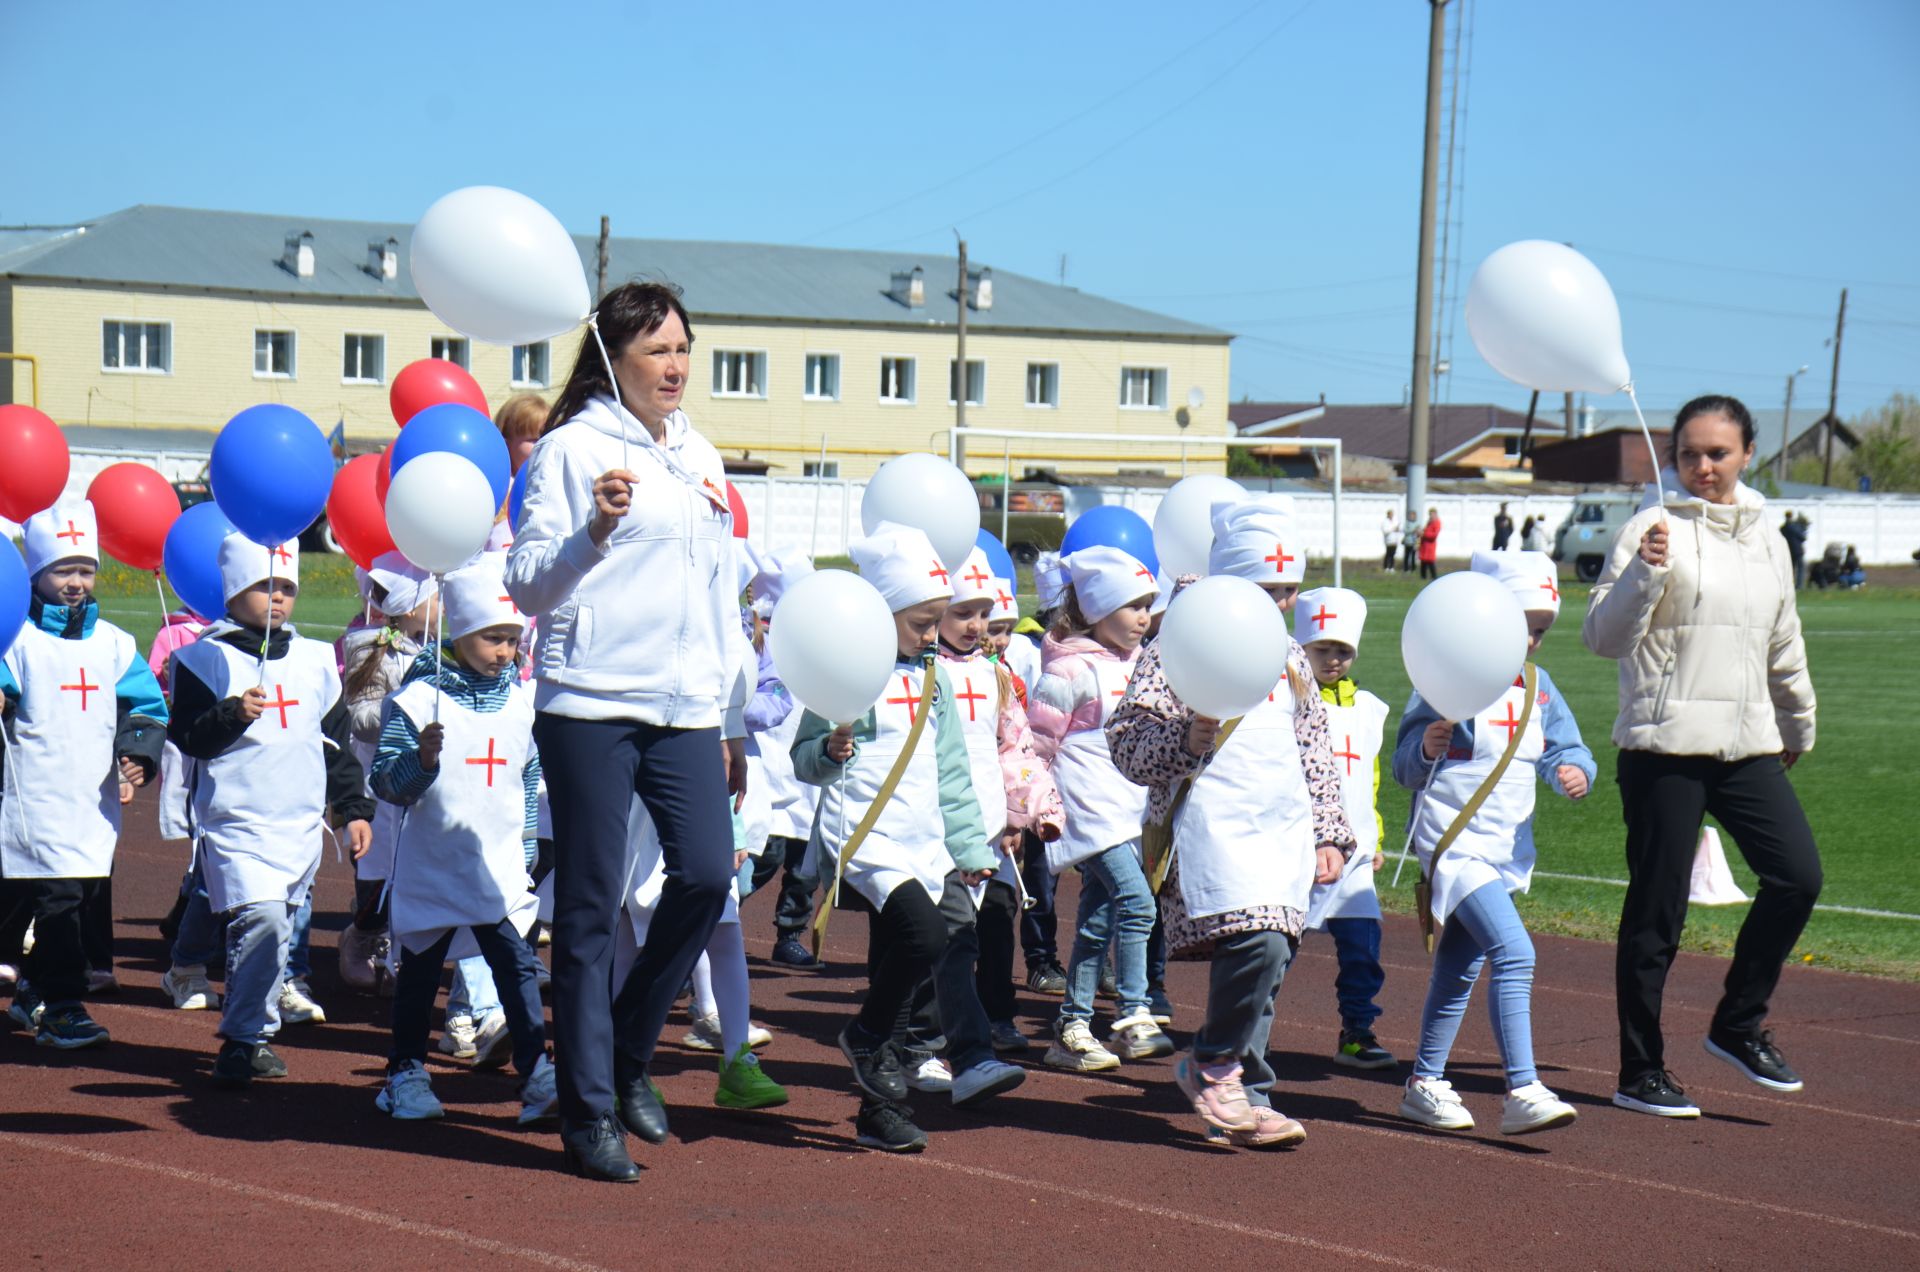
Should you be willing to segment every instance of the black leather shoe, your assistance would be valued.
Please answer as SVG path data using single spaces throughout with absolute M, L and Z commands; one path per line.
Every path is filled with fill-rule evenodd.
M 620 1127 L 612 1114 L 604 1114 L 593 1123 L 583 1126 L 572 1124 L 562 1129 L 563 1148 L 568 1169 L 583 1178 L 611 1182 L 637 1182 L 641 1172 L 627 1152 Z
M 668 1136 L 667 1115 L 658 1090 L 643 1070 L 629 1077 L 616 1076 L 615 1085 L 616 1109 L 620 1122 L 631 1132 L 650 1144 L 664 1143 Z

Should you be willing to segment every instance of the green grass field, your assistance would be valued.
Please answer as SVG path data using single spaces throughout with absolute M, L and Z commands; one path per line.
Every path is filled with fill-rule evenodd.
M 1920 588 L 1873 586 L 1858 592 L 1803 592 L 1800 603 L 1820 706 L 1818 746 L 1792 774 L 1821 846 L 1827 877 L 1821 905 L 1891 911 L 1914 917 L 1875 917 L 1817 911 L 1794 956 L 1813 964 L 1920 980 L 1920 875 L 1908 861 L 1917 764 L 1900 746 L 1920 735 L 1920 638 L 1913 630 L 1920 613 Z M 1624 881 L 1623 836 L 1609 735 L 1616 704 L 1614 664 L 1587 653 L 1577 631 L 1588 589 L 1569 582 L 1562 617 L 1538 657 L 1569 700 L 1599 763 L 1599 779 L 1590 797 L 1576 805 L 1542 789 L 1537 825 L 1540 873 Z M 1398 654 L 1398 628 L 1416 587 L 1402 575 L 1386 576 L 1362 563 L 1345 580 L 1370 600 L 1370 629 L 1355 670 L 1358 680 L 1398 710 L 1410 691 Z M 1520 908 L 1533 930 L 1612 940 L 1622 887 L 1538 876 Z M 345 559 L 307 555 L 302 560 L 304 584 L 295 622 L 310 635 L 331 640 L 359 608 Z M 103 609 L 147 646 L 160 620 L 150 577 L 109 566 L 100 583 Z M 1685 934 L 1686 948 L 1726 954 L 1747 907 L 1693 910 Z M 1399 843 L 1410 798 L 1388 778 L 1381 807 L 1393 846 Z M 1391 861 L 1378 876 L 1383 902 L 1390 910 L 1411 911 L 1412 869 L 1393 887 Z M 1755 882 L 1728 842 L 1735 877 L 1750 894 Z M 1313 572 L 1309 585 L 1330 581 L 1325 571 Z

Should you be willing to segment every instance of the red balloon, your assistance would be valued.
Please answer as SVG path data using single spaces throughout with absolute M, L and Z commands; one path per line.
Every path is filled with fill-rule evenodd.
M 745 540 L 748 536 L 748 513 L 744 499 L 732 482 L 728 481 L 726 485 L 727 501 L 732 514 L 734 537 Z
M 100 543 L 105 552 L 128 566 L 142 570 L 160 570 L 167 533 L 182 512 L 177 493 L 162 475 L 146 465 L 124 461 L 101 470 L 88 486 L 87 497 L 97 516 Z
M 326 513 L 335 538 L 345 553 L 361 568 L 370 568 L 375 557 L 396 549 L 385 520 L 383 505 L 376 487 L 382 463 L 382 458 L 369 453 L 353 458 L 336 472 L 326 506 Z
M 389 443 L 380 456 L 374 479 L 375 492 L 380 505 L 383 510 L 391 478 L 391 468 L 393 443 Z
M 0 454 L 5 456 L 4 468 L 0 468 L 0 516 L 22 523 L 35 514 L 55 504 L 64 490 L 70 474 L 70 455 L 64 434 L 51 418 L 31 406 L 9 404 L 0 406 Z
M 491 415 L 485 397 L 477 383 L 465 369 L 447 360 L 430 358 L 416 361 L 406 366 L 395 376 L 390 389 L 390 404 L 395 421 L 403 427 L 420 411 L 430 406 L 452 402 L 469 405 L 484 415 Z

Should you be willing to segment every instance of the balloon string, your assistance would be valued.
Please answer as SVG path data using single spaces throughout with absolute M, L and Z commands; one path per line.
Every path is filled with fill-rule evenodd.
M 161 578 L 161 571 L 156 569 L 153 573 L 157 596 L 160 606 L 162 636 L 166 638 L 166 642 L 169 652 L 171 652 L 171 642 L 170 631 L 172 624 Z
M 1634 409 L 1642 435 L 1648 450 L 1654 476 L 1652 481 L 1659 506 L 1665 507 L 1665 494 L 1661 480 L 1662 468 L 1653 439 L 1637 398 L 1633 384 L 1629 382 L 1624 388 Z
M 586 323 L 592 334 L 607 373 L 610 389 L 616 404 L 616 411 L 623 417 L 630 414 L 626 409 L 620 395 L 619 385 L 606 347 L 598 326 L 597 312 L 588 314 Z M 621 417 L 622 470 L 630 470 L 626 419 Z
M 271 599 L 275 589 L 274 548 L 269 548 L 268 553 L 269 568 L 266 618 L 263 624 L 263 635 L 259 652 L 257 688 L 264 688 L 267 671 L 266 666 L 272 628 Z
M 433 722 L 438 724 L 440 707 L 441 689 L 442 654 L 444 606 L 436 604 L 434 618 L 434 689 Z M 444 575 L 435 575 L 436 586 L 443 585 Z
M 1438 765 L 1447 753 L 1443 750 L 1442 755 L 1434 759 L 1429 763 L 1425 780 L 1419 790 L 1415 792 L 1408 816 L 1407 831 L 1390 887 L 1398 887 L 1402 871 L 1411 851 L 1417 823 L 1417 817 L 1426 788 L 1430 785 Z

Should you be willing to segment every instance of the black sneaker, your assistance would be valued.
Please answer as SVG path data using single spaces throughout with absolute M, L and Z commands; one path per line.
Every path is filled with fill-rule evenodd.
M 1028 1051 L 1032 1045 L 1030 1041 L 1012 1021 L 991 1021 L 990 1026 L 990 1046 L 995 1054 L 1019 1054 Z
M 39 1016 L 35 1039 L 37 1045 L 52 1047 L 62 1050 L 73 1050 L 106 1045 L 109 1041 L 109 1032 L 92 1019 L 84 1007 L 76 1002 L 46 1008 Z
M 1057 962 L 1051 961 L 1031 967 L 1028 976 L 1028 988 L 1034 992 L 1059 997 L 1064 996 L 1066 988 L 1066 978 L 1064 970 Z
M 890 1039 L 877 1038 L 862 1027 L 856 1019 L 844 1027 L 838 1039 L 840 1049 L 852 1068 L 856 1082 L 860 1089 L 874 1101 L 891 1102 L 904 1099 L 908 1090 L 898 1050 Z
M 1752 1082 L 1774 1091 L 1789 1093 L 1802 1091 L 1803 1083 L 1800 1077 L 1786 1062 L 1772 1040 L 1771 1031 L 1761 1031 L 1746 1037 L 1709 1033 L 1703 1043 L 1704 1050 L 1711 1055 L 1726 1061 Z
M 1375 1070 L 1393 1067 L 1398 1063 L 1393 1054 L 1379 1045 L 1373 1033 L 1365 1029 L 1342 1029 L 1335 1054 L 1331 1057 L 1335 1063 L 1348 1067 L 1365 1070 Z
M 13 998 L 6 1014 L 13 1024 L 24 1030 L 36 1030 L 45 1008 L 44 1004 L 25 979 L 16 981 Z
M 1698 1118 L 1701 1110 L 1686 1097 L 1684 1091 L 1666 1071 L 1655 1071 L 1617 1089 L 1612 1098 L 1614 1106 L 1633 1111 L 1669 1118 Z
M 255 1075 L 253 1065 L 254 1048 L 252 1044 L 230 1040 L 224 1043 L 214 1062 L 213 1071 L 213 1080 L 216 1086 L 231 1090 L 243 1090 L 249 1087 Z
M 263 1043 L 252 1049 L 251 1066 L 253 1077 L 261 1079 L 274 1079 L 286 1077 L 288 1073 L 287 1066 L 268 1044 Z
M 817 969 L 823 964 L 815 958 L 809 946 L 796 933 L 788 932 L 780 936 L 770 955 L 770 961 L 778 965 L 799 969 Z
M 864 1101 L 856 1120 L 856 1142 L 863 1147 L 896 1153 L 913 1153 L 925 1150 L 928 1138 L 912 1121 L 905 1107 L 890 1101 Z

